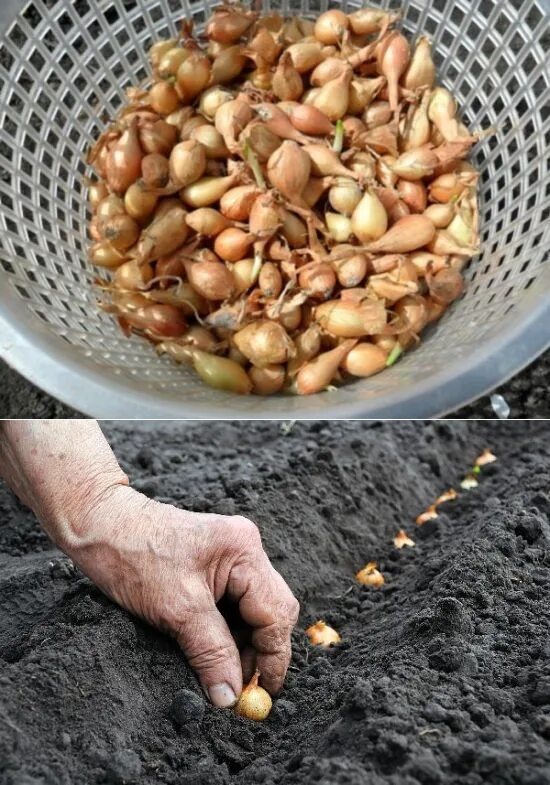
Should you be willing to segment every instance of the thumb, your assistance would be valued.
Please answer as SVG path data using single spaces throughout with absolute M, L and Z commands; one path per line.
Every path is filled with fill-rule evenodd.
M 213 705 L 222 708 L 234 705 L 242 692 L 242 671 L 239 653 L 234 640 L 223 617 L 219 612 L 211 597 L 205 599 L 205 607 L 196 608 L 189 614 L 180 627 L 176 635 L 177 641 Z

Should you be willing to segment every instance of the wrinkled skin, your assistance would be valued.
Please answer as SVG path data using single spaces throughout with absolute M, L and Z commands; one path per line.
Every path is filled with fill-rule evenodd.
M 0 425 L 0 473 L 25 503 L 30 505 L 51 537 L 105 593 L 124 608 L 175 637 L 213 704 L 222 707 L 233 705 L 256 667 L 261 671 L 261 684 L 274 695 L 281 689 L 291 656 L 290 635 L 298 616 L 299 606 L 282 577 L 275 571 L 263 550 L 257 525 L 244 517 L 191 513 L 152 500 L 130 488 L 97 424 L 89 421 L 8 421 Z M 250 634 L 240 652 L 223 615 L 216 605 L 224 597 L 236 604 Z

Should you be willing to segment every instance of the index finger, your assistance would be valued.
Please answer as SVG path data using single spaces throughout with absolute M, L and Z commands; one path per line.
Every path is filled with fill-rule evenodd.
M 238 602 L 242 618 L 253 628 L 252 643 L 256 651 L 256 666 L 261 673 L 260 681 L 263 687 L 275 696 L 282 687 L 291 657 L 291 632 L 297 621 L 299 612 L 299 604 L 281 575 L 273 568 L 263 550 L 262 557 L 254 564 L 236 566 L 232 569 L 228 585 L 228 591 Z

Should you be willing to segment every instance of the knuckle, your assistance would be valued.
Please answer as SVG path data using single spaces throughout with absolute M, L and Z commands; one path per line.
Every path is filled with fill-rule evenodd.
M 283 655 L 286 650 L 289 646 L 289 627 L 285 624 L 277 622 L 263 628 L 257 637 L 261 639 L 260 645 L 263 652 L 275 655 Z
M 261 538 L 259 530 L 256 524 L 248 518 L 241 516 L 231 516 L 231 523 L 235 535 L 247 542 L 255 545 L 261 541 Z
M 293 596 L 289 604 L 288 613 L 291 622 L 293 626 L 297 623 L 299 617 L 300 609 L 300 604 L 298 600 Z

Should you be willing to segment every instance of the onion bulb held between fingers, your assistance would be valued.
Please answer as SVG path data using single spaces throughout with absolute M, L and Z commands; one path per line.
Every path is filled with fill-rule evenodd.
M 235 707 L 235 712 L 244 718 L 258 721 L 262 721 L 266 719 L 270 712 L 272 707 L 272 700 L 268 692 L 258 684 L 260 673 L 257 669 L 249 683 L 244 688 Z

